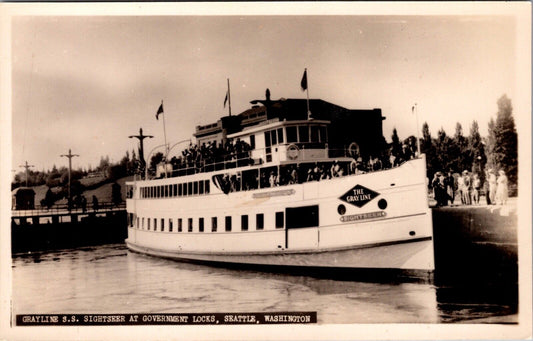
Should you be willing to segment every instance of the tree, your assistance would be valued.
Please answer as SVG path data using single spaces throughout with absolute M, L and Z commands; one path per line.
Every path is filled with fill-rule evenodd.
M 115 181 L 112 185 L 112 202 L 116 205 L 120 204 L 123 201 L 121 191 L 121 186 L 116 182 Z
M 433 140 L 431 136 L 427 122 L 424 122 L 422 129 L 423 134 L 421 146 L 421 152 L 425 154 L 426 156 L 427 170 L 427 174 L 428 178 L 432 179 L 433 175 L 437 170 L 436 164 L 436 155 L 435 146 Z
M 487 160 L 485 152 L 485 148 L 483 144 L 482 139 L 479 132 L 479 127 L 477 121 L 473 120 L 470 131 L 470 135 L 468 141 L 470 151 L 472 158 L 472 172 L 478 173 L 480 177 L 482 184 L 485 180 L 485 175 L 484 171 Z
M 126 151 L 126 155 L 122 158 L 119 164 L 123 168 L 124 172 L 124 174 L 130 174 L 130 162 L 129 151 Z
M 109 156 L 104 157 L 106 158 L 102 157 L 101 157 L 99 165 L 97 168 L 100 171 L 105 171 L 110 165 Z
M 150 162 L 150 169 L 151 169 L 155 170 L 157 165 L 164 160 L 164 156 L 162 152 L 158 152 L 152 156 Z
M 452 145 L 451 140 L 446 134 L 442 126 L 438 133 L 437 138 L 435 142 L 435 153 L 436 151 L 435 159 L 435 163 L 436 171 L 445 171 L 449 169 L 453 168 L 454 160 L 449 156 L 453 153 L 450 152 L 450 146 Z
M 399 139 L 396 128 L 393 128 L 393 132 L 391 137 L 392 139 L 391 147 L 392 151 L 392 152 L 395 156 L 399 156 L 400 155 L 402 150 L 402 146 Z
M 468 139 L 463 135 L 461 123 L 457 122 L 456 125 L 455 133 L 453 141 L 458 149 L 454 150 L 455 155 L 455 167 L 459 173 L 463 171 L 471 169 L 472 163 L 472 157 L 469 148 L 468 143 Z
M 496 121 L 489 122 L 489 133 L 488 144 L 489 160 L 488 164 L 498 170 L 503 169 L 508 177 L 510 184 L 517 184 L 518 167 L 517 162 L 517 135 L 515 127 L 514 119 L 512 115 L 512 106 L 511 101 L 505 94 L 497 100 L 498 110 Z

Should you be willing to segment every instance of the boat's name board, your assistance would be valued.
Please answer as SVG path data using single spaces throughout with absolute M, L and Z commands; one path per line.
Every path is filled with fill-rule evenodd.
M 291 189 L 287 190 L 282 190 L 270 192 L 260 193 L 255 193 L 253 194 L 253 198 L 262 198 L 269 197 L 280 196 L 291 195 L 295 193 L 295 191 L 294 189 Z
M 366 213 L 358 214 L 343 216 L 340 217 L 340 221 L 343 222 L 359 221 L 360 220 L 373 219 L 386 217 L 386 212 L 384 211 L 377 211 L 373 212 L 370 212 Z
M 360 208 L 380 194 L 378 193 L 358 184 L 355 186 L 340 197 L 339 199 L 356 206 Z

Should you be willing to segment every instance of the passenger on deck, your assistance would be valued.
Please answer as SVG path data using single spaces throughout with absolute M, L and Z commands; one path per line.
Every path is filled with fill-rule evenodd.
M 330 169 L 331 177 L 337 177 L 339 176 L 338 171 L 339 173 L 340 167 L 338 161 L 339 160 L 335 160 Z
M 330 178 L 329 173 L 326 169 L 324 165 L 321 165 L 320 172 L 320 180 L 326 180 Z
M 313 170 L 311 169 L 309 169 L 308 172 L 306 181 L 309 182 L 314 180 L 315 179 Z
M 269 183 L 270 187 L 273 187 L 277 186 L 277 178 L 276 174 L 272 171 L 271 171 L 269 179 Z

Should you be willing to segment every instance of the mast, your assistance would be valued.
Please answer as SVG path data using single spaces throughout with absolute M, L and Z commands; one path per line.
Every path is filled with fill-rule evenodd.
M 307 68 L 305 68 L 303 78 L 302 76 L 301 85 L 302 90 L 305 90 L 307 95 L 307 116 L 308 120 L 312 120 L 309 102 L 309 94 L 308 85 L 307 72 Z
M 228 97 L 228 103 L 229 105 L 228 104 L 229 110 L 229 116 L 231 116 L 231 101 L 230 86 L 230 82 L 228 77 L 227 81 L 228 91 L 227 89 Z

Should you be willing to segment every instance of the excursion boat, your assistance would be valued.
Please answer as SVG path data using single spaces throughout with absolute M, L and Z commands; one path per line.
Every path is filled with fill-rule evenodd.
M 432 219 L 427 197 L 425 156 L 415 156 L 390 158 L 389 149 L 383 137 L 381 109 L 351 110 L 320 100 L 284 99 L 274 100 L 251 101 L 253 107 L 240 114 L 223 117 L 215 123 L 196 127 L 195 141 L 178 156 L 164 162 L 153 176 L 127 183 L 128 236 L 126 243 L 130 250 L 151 255 L 185 261 L 227 266 L 313 273 L 317 272 L 353 274 L 390 274 L 432 280 L 434 268 L 434 259 Z

